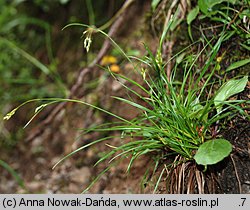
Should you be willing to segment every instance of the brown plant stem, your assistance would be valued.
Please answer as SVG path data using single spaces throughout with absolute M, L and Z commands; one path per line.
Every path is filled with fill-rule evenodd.
M 91 74 L 95 69 L 97 64 L 99 64 L 102 59 L 106 53 L 107 53 L 111 46 L 111 42 L 107 36 L 98 54 L 91 64 L 87 67 L 84 68 L 80 70 L 77 77 L 76 76 L 76 81 L 70 90 L 70 95 L 69 93 L 68 99 L 72 99 L 72 98 L 76 97 L 79 90 L 83 85 L 84 79 L 85 78 L 87 74 Z M 66 102 L 62 102 L 52 109 L 46 118 L 37 126 L 30 133 L 26 139 L 26 141 L 30 141 L 39 136 L 43 134 L 46 129 L 47 126 L 53 122 L 56 117 L 58 117 L 59 113 L 64 110 L 64 109 L 68 103 Z M 122 7 L 122 11 L 112 25 L 108 33 L 109 37 L 113 38 L 115 37 L 127 18 L 128 14 L 127 10 L 128 10 L 134 1 L 128 0 L 126 0 L 123 6 Z

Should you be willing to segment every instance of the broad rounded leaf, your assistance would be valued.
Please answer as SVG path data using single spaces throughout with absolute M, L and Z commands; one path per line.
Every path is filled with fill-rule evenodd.
M 210 165 L 215 164 L 219 162 L 229 155 L 232 150 L 232 146 L 229 141 L 228 141 L 224 139 L 214 139 L 216 140 L 211 140 L 207 141 L 200 146 L 194 158 L 197 164 L 204 165 Z
M 198 4 L 200 9 L 203 13 L 207 15 L 210 11 L 211 12 L 213 6 L 218 5 L 216 4 L 221 4 L 223 2 L 229 2 L 233 4 L 237 3 L 236 2 L 236 0 L 198 0 Z

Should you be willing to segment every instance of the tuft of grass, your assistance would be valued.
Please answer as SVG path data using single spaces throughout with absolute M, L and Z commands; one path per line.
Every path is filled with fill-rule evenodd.
M 119 131 L 121 135 L 121 139 L 125 139 L 121 145 L 117 146 L 113 146 L 109 144 L 110 151 L 103 155 L 95 164 L 95 166 L 104 161 L 109 161 L 108 167 L 102 171 L 84 192 L 86 192 L 100 177 L 100 176 L 122 160 L 126 158 L 130 159 L 127 169 L 128 173 L 135 162 L 140 157 L 144 155 L 150 155 L 154 159 L 153 174 L 155 174 L 161 161 L 171 156 L 176 156 L 175 161 L 171 163 L 163 168 L 153 190 L 156 191 L 167 167 L 172 167 L 171 172 L 176 168 L 180 171 L 183 171 L 187 162 L 198 163 L 204 165 L 206 170 L 207 165 L 215 164 L 230 154 L 232 148 L 230 143 L 218 136 L 219 130 L 219 122 L 237 112 L 244 114 L 244 109 L 239 104 L 248 102 L 241 100 L 228 100 L 229 97 L 238 93 L 244 89 L 247 81 L 247 77 L 243 77 L 242 81 L 236 80 L 230 82 L 231 85 L 225 85 L 217 92 L 221 95 L 215 99 L 216 95 L 210 93 L 214 86 L 213 76 L 216 69 L 214 61 L 223 41 L 227 39 L 228 35 L 223 33 L 213 46 L 209 40 L 205 47 L 194 57 L 190 60 L 190 56 L 184 56 L 181 61 L 176 63 L 169 79 L 165 71 L 166 62 L 164 62 L 161 55 L 163 42 L 175 16 L 173 16 L 169 23 L 164 28 L 156 55 L 145 45 L 148 54 L 142 58 L 138 58 L 136 62 L 141 62 L 148 67 L 141 69 L 135 65 L 132 58 L 128 56 L 109 36 L 109 38 L 114 45 L 128 61 L 132 63 L 136 72 L 142 76 L 143 85 L 123 75 L 114 73 L 109 71 L 112 76 L 118 81 L 121 79 L 127 83 L 121 82 L 121 84 L 130 94 L 128 99 L 120 97 L 113 96 L 113 98 L 134 107 L 138 110 L 139 116 L 130 121 L 108 111 L 80 100 L 55 98 L 39 99 L 30 100 L 22 104 L 7 115 L 6 119 L 10 118 L 18 108 L 30 102 L 41 101 L 44 103 L 35 110 L 35 115 L 39 113 L 42 109 L 51 104 L 61 102 L 72 102 L 90 106 L 106 113 L 119 120 L 113 124 L 108 123 L 84 130 L 84 134 L 91 132 L 108 132 Z M 97 143 L 107 141 L 113 138 L 113 136 L 106 136 L 79 148 L 62 158 L 54 167 L 55 167 L 64 160 L 80 151 Z M 196 62 L 208 46 L 212 46 L 205 63 L 202 67 L 198 68 Z M 225 90 L 225 86 L 230 89 L 236 83 L 242 83 L 243 89 L 229 94 Z M 71 24 L 65 27 L 76 25 L 88 27 L 86 34 L 90 31 L 93 32 L 99 32 L 108 37 L 107 34 L 99 29 L 82 24 Z M 184 66 L 182 79 L 176 79 L 179 72 L 180 63 Z M 204 147 L 208 148 L 210 152 L 208 154 L 204 153 Z M 135 95 L 140 101 L 133 99 Z M 221 97 L 223 90 L 226 94 Z M 226 150 L 222 149 L 226 144 Z M 184 52 L 180 52 L 176 57 Z

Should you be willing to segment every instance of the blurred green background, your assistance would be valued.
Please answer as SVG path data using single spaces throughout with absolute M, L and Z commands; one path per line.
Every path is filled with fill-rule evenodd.
M 69 23 L 73 22 L 77 22 L 99 26 L 109 20 L 120 7 L 124 1 L 118 0 L 111 0 L 107 1 L 99 0 L 80 0 L 76 1 L 70 0 L 31 0 L 33 1 L 17 0 L 10 1 L 4 0 L 0 0 L 0 94 L 1 101 L 0 104 L 0 118 L 2 119 L 7 112 L 20 103 L 33 98 L 56 97 L 66 97 L 70 88 L 79 69 L 91 61 L 102 42 L 95 41 L 92 47 L 92 51 L 88 55 L 84 52 L 81 37 L 83 30 L 78 28 L 71 28 L 62 32 L 62 28 Z M 14 127 L 11 122 L 5 123 L 1 120 L 0 131 L 0 146 L 13 146 L 16 140 L 21 139 L 22 131 L 20 125 L 23 125 L 25 116 L 16 115 L 15 120 L 19 120 L 19 126 Z

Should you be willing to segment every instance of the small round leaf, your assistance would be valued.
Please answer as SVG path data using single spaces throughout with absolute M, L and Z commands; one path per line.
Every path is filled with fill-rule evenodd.
M 194 158 L 197 164 L 204 165 L 210 165 L 215 164 L 219 162 L 229 155 L 232 150 L 232 146 L 229 141 L 228 141 L 224 139 L 214 139 L 216 140 L 211 140 L 207 141 L 200 146 Z

